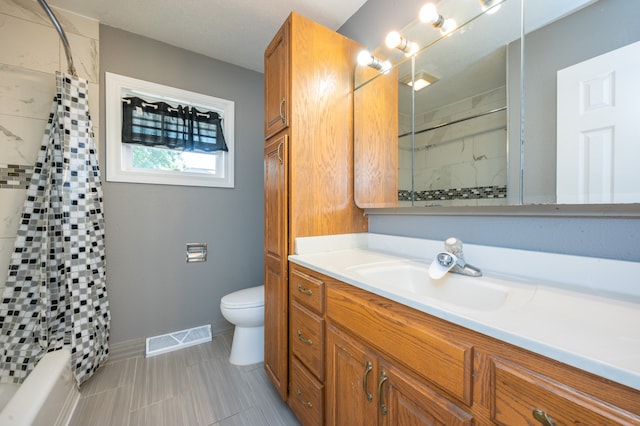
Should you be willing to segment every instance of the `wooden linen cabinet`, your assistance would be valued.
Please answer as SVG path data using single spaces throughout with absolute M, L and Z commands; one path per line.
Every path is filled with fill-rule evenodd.
M 284 400 L 288 400 L 290 383 L 289 324 L 288 255 L 294 253 L 295 237 L 360 232 L 367 232 L 367 219 L 363 211 L 355 205 L 353 183 L 353 76 L 359 44 L 296 13 L 291 13 L 265 51 L 265 150 L 264 154 L 265 244 L 265 371 Z

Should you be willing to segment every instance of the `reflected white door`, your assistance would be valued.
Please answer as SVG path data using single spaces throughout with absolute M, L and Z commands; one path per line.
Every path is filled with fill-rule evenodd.
M 557 137 L 557 203 L 564 204 L 629 203 L 640 202 L 640 41 L 559 71 L 557 76 L 558 90 L 557 108 L 558 114 Z

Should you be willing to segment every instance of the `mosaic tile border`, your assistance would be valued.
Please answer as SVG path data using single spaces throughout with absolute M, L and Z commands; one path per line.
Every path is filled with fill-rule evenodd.
M 0 189 L 27 189 L 32 175 L 34 171 L 34 165 L 26 165 L 0 164 Z
M 450 200 L 471 199 L 487 199 L 506 198 L 507 194 L 507 188 L 504 184 L 503 186 L 492 186 L 450 189 L 414 191 L 414 201 Z M 412 201 L 412 191 L 408 190 L 398 190 L 398 201 Z

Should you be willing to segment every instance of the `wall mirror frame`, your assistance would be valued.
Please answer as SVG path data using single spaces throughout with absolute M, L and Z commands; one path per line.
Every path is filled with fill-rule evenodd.
M 374 57 L 391 62 L 391 68 L 378 71 L 359 67 L 356 72 L 354 125 L 356 161 L 362 150 L 357 143 L 369 144 L 376 133 L 385 139 L 374 143 L 398 145 L 398 204 L 374 197 L 355 201 L 370 214 L 515 215 L 640 216 L 640 205 L 637 198 L 562 198 L 556 188 L 560 175 L 556 170 L 558 150 L 556 133 L 566 120 L 557 118 L 558 71 L 606 53 L 639 42 L 640 32 L 628 8 L 640 9 L 632 0 L 512 0 L 494 1 L 494 9 L 484 10 L 487 0 L 441 0 L 434 2 L 441 17 L 454 17 L 458 26 L 455 32 L 447 34 L 416 19 L 399 32 L 406 40 L 419 43 L 419 53 L 414 56 L 383 46 L 371 51 Z M 376 121 L 356 111 L 372 109 L 357 104 L 364 99 L 370 106 L 376 102 L 393 102 L 395 97 L 379 90 L 384 78 L 397 80 L 397 121 L 391 130 L 368 125 Z M 424 91 L 415 91 L 400 82 L 408 79 L 413 84 L 422 73 L 437 79 Z M 640 193 L 640 172 L 630 169 L 615 179 L 629 181 L 634 197 Z M 432 163 L 440 157 L 452 160 L 452 164 Z M 380 110 L 389 115 L 389 106 L 385 105 Z M 364 136 L 357 137 L 361 129 L 367 129 Z M 472 191 L 486 191 L 480 197 Z

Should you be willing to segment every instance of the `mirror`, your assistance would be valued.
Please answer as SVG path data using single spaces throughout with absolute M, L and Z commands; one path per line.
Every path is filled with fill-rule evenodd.
M 377 144 L 398 147 L 398 206 L 494 206 L 528 204 L 640 203 L 640 174 L 629 168 L 634 149 L 631 142 L 626 155 L 616 158 L 613 146 L 620 147 L 620 141 L 611 139 L 621 132 L 605 131 L 600 123 L 588 132 L 567 126 L 566 104 L 576 106 L 580 92 L 569 95 L 563 87 L 585 87 L 569 76 L 572 66 L 640 40 L 640 30 L 631 17 L 640 11 L 640 4 L 631 0 L 507 0 L 487 11 L 482 6 L 488 0 L 442 0 L 435 3 L 439 14 L 458 21 L 457 30 L 447 35 L 417 19 L 399 32 L 407 39 L 416 42 L 422 47 L 418 54 L 408 58 L 396 49 L 380 47 L 373 51 L 374 56 L 390 60 L 394 65 L 391 70 L 397 80 L 397 141 L 388 135 Z M 365 98 L 370 108 L 380 91 L 376 80 L 389 77 L 391 72 L 356 73 L 355 110 L 367 108 L 357 103 Z M 598 80 L 591 76 L 588 91 L 594 101 L 594 110 L 606 103 L 606 94 L 615 78 Z M 371 117 L 364 121 L 362 114 L 354 120 L 355 143 L 370 143 L 374 136 L 358 137 L 362 129 L 370 129 Z M 415 82 L 422 73 L 437 80 L 422 90 L 414 91 L 403 82 Z M 636 61 L 629 64 L 637 76 L 640 67 Z M 362 207 L 390 207 L 388 204 L 366 204 Z M 637 87 L 624 90 L 637 98 Z M 524 29 L 520 25 L 523 6 L 525 10 Z M 521 73 L 521 49 L 524 53 L 524 69 Z M 626 187 L 614 188 L 618 182 L 626 182 Z M 520 43 L 521 31 L 525 34 L 523 47 Z M 356 161 L 361 150 L 356 144 Z M 579 108 L 571 108 L 569 114 L 578 112 Z

